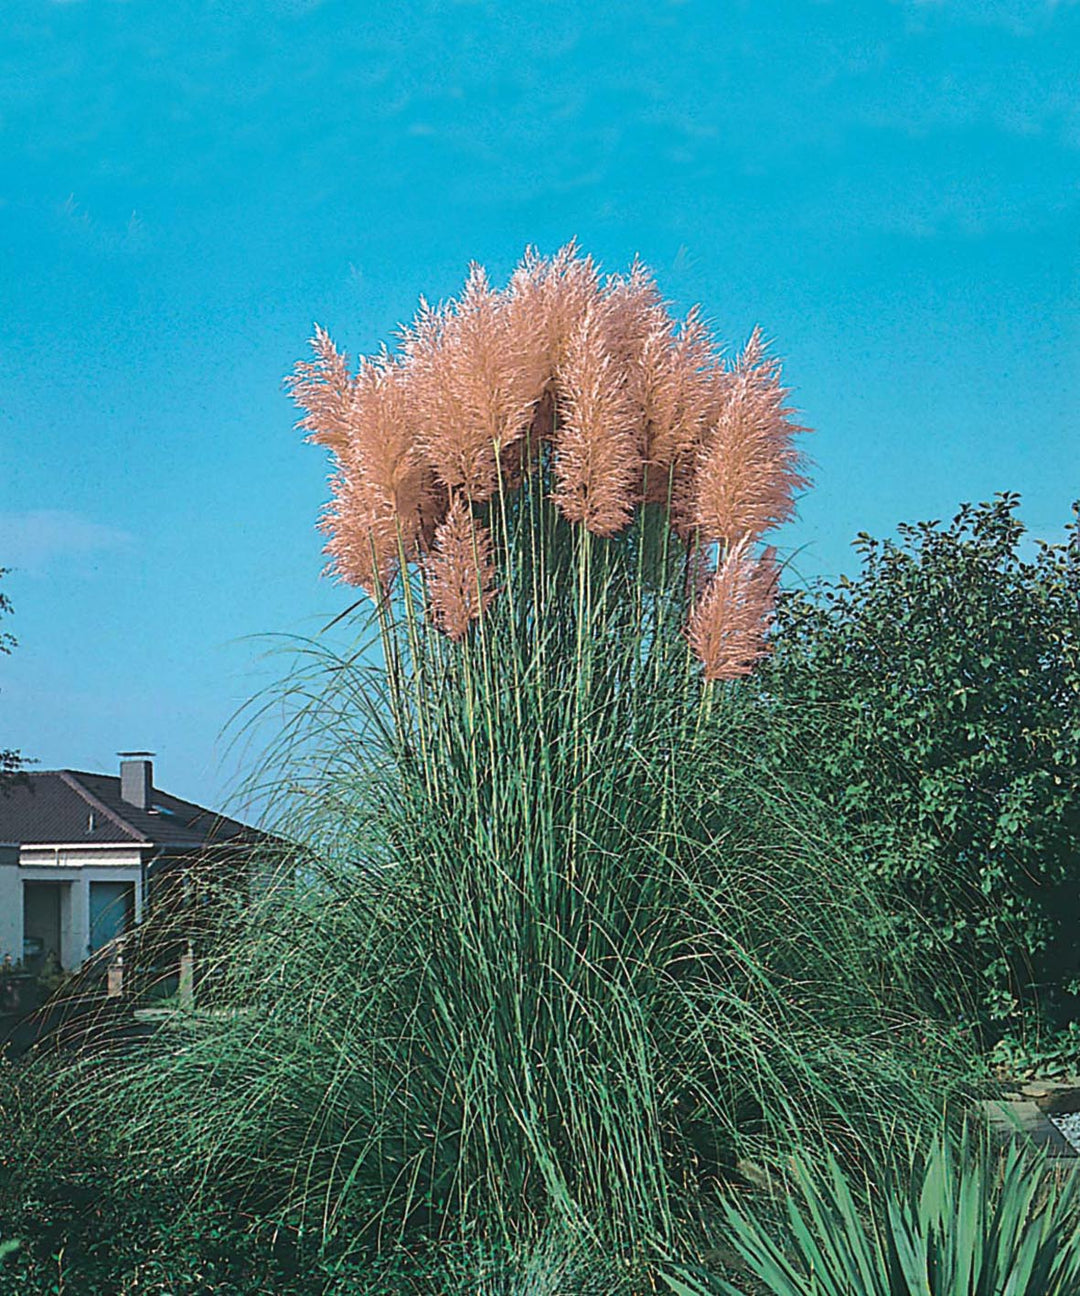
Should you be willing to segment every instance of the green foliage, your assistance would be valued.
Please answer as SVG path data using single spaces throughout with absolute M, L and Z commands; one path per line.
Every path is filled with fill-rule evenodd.
M 252 1229 L 252 1221 L 220 1201 L 194 1208 L 188 1195 L 150 1163 L 136 1165 L 117 1156 L 108 1139 L 88 1125 L 74 1129 L 63 1096 L 63 1069 L 57 1058 L 0 1066 L 0 1238 L 19 1238 L 19 1243 L 0 1241 L 0 1295 L 19 1296 L 29 1292 L 74 1296 L 124 1296 L 128 1293 L 158 1293 L 162 1296 L 237 1296 L 269 1290 L 284 1296 L 323 1290 L 309 1283 L 290 1257 Z M 107 1092 L 98 1094 L 104 1127 L 110 1116 Z
M 904 941 L 933 961 L 943 947 L 977 971 L 971 992 L 985 1018 L 1006 1022 L 1038 998 L 1056 1022 L 1075 1013 L 1080 985 L 1080 710 L 1080 535 L 1074 522 L 1067 544 L 1036 543 L 1026 557 L 1016 495 L 998 495 L 992 503 L 964 507 L 948 528 L 934 522 L 899 527 L 900 542 L 878 542 L 863 533 L 855 544 L 864 565 L 860 576 L 781 598 L 772 661 L 761 677 L 767 694 L 797 719 L 772 729 L 774 764 L 839 811 L 847 825 L 847 848 L 859 874 L 879 876 L 915 907 L 924 922 L 900 913 L 881 940 Z
M 67 1076 L 60 1058 L 0 1064 L 0 1296 L 48 1293 L 58 1296 L 308 1296 L 525 1296 L 614 1296 L 631 1291 L 632 1272 L 623 1260 L 597 1261 L 575 1237 L 550 1233 L 509 1250 L 470 1234 L 456 1241 L 434 1239 L 408 1249 L 392 1245 L 364 1248 L 345 1258 L 307 1245 L 297 1232 L 270 1217 L 258 1219 L 206 1191 L 198 1201 L 161 1167 L 121 1156 L 104 1128 L 117 1113 L 103 1093 L 101 1130 L 86 1122 L 75 1128 L 64 1092 Z
M 908 1167 L 889 1171 L 879 1195 L 868 1183 L 856 1184 L 830 1153 L 819 1168 L 797 1158 L 794 1163 L 794 1189 L 784 1204 L 785 1222 L 776 1228 L 764 1223 L 759 1213 L 741 1202 L 725 1201 L 721 1209 L 730 1245 L 771 1296 L 952 1296 L 1070 1296 L 1080 1288 L 1080 1203 L 1077 1177 L 1066 1168 L 1056 1179 L 1045 1158 L 1011 1143 L 1003 1156 L 984 1136 L 970 1137 L 967 1129 L 958 1150 L 947 1137 L 938 1136 L 925 1151 L 910 1148 Z M 685 1272 L 668 1274 L 666 1282 L 675 1296 L 742 1296 L 743 1290 L 726 1279 Z
M 1043 1030 L 1037 1020 L 1031 1023 L 1022 1021 L 1017 1028 L 1006 1033 L 995 1043 L 990 1057 L 1000 1074 L 1015 1078 L 1036 1076 L 1046 1078 L 1057 1076 L 1075 1075 L 1080 1063 L 1080 1021 L 1072 1020 L 1062 1027 L 1052 1031 Z
M 663 546 L 645 521 L 610 543 L 572 532 L 539 486 L 517 514 L 496 500 L 490 520 L 509 585 L 463 644 L 450 643 L 415 615 L 425 590 L 406 584 L 375 613 L 382 663 L 372 667 L 366 645 L 346 657 L 311 644 L 284 689 L 266 704 L 284 731 L 269 759 L 282 826 L 300 843 L 296 884 L 276 887 L 214 973 L 217 1013 L 178 1020 L 123 1064 L 79 1063 L 64 1079 L 75 1126 L 102 1124 L 97 1095 L 110 1093 L 109 1135 L 131 1164 L 160 1163 L 180 1180 L 283 1223 L 349 1264 L 372 1248 L 420 1248 L 433 1238 L 487 1243 L 516 1255 L 552 1230 L 580 1238 L 589 1254 L 642 1256 L 690 1235 L 716 1180 L 736 1175 L 741 1157 L 776 1166 L 799 1141 L 886 1155 L 894 1113 L 924 1126 L 965 1078 L 965 1046 L 930 1019 L 904 950 L 879 952 L 873 937 L 884 917 L 871 880 L 852 876 L 813 800 L 793 797 L 762 762 L 751 697 L 738 686 L 703 688 L 683 637 L 686 556 Z

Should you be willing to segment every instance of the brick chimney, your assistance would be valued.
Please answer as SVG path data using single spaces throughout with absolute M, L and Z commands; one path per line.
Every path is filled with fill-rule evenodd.
M 122 800 L 142 810 L 149 810 L 151 806 L 153 782 L 153 766 L 151 758 L 155 753 L 145 751 L 119 752 L 121 758 L 120 771 Z

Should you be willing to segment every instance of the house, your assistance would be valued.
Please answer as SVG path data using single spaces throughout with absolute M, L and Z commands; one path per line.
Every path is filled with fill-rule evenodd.
M 0 964 L 7 960 L 35 972 L 53 957 L 64 971 L 74 970 L 110 941 L 134 928 L 169 886 L 187 875 L 192 860 L 217 852 L 224 867 L 234 867 L 263 835 L 241 823 L 155 788 L 151 752 L 123 752 L 118 776 L 67 770 L 28 772 L 0 795 Z

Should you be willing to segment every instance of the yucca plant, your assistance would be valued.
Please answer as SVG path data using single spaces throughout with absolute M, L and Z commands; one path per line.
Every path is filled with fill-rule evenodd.
M 764 652 L 776 558 L 755 549 L 762 534 L 790 515 L 802 479 L 779 369 L 756 333 L 734 364 L 723 363 L 695 312 L 676 327 L 643 268 L 606 280 L 571 247 L 549 261 L 530 255 L 502 293 L 474 269 L 460 302 L 421 311 L 396 357 L 384 353 L 352 372 L 323 332 L 292 385 L 312 437 L 335 455 L 334 501 L 325 521 L 333 570 L 371 595 L 373 611 L 358 642 L 343 652 L 312 641 L 261 711 L 280 727 L 266 762 L 276 828 L 300 842 L 296 885 L 271 894 L 216 975 L 222 1001 L 245 1012 L 184 1021 L 109 1078 L 116 1136 L 135 1158 L 152 1157 L 336 1249 L 473 1229 L 516 1246 L 553 1228 L 637 1263 L 658 1242 L 688 1237 L 713 1186 L 748 1156 L 778 1166 L 801 1139 L 881 1151 L 888 1110 L 925 1123 L 963 1077 L 963 1051 L 923 1013 L 918 976 L 900 951 L 877 950 L 879 900 L 831 847 L 827 822 L 761 768 L 742 680 Z M 101 1075 L 68 1089 L 92 1120 Z
M 959 1144 L 942 1133 L 926 1148 L 909 1148 L 907 1160 L 888 1168 L 878 1189 L 854 1180 L 829 1153 L 818 1166 L 796 1157 L 790 1177 L 791 1193 L 784 1205 L 786 1220 L 771 1228 L 751 1206 L 724 1200 L 721 1209 L 728 1244 L 771 1296 L 1071 1296 L 1080 1290 L 1080 1202 L 1077 1177 L 1069 1168 L 1052 1170 L 1045 1156 L 1012 1142 L 1004 1152 L 982 1133 L 972 1137 L 967 1127 Z M 744 1296 L 745 1290 L 725 1278 L 694 1277 L 686 1272 L 664 1276 L 674 1296 Z

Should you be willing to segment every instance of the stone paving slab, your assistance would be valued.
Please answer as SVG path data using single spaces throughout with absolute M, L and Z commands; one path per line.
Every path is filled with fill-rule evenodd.
M 1080 1079 L 1069 1077 L 1062 1079 L 1031 1081 L 1024 1083 L 1016 1097 L 1034 1101 L 1046 1114 L 1054 1114 L 1080 1111 Z
M 1076 1161 L 1080 1159 L 1080 1155 L 1048 1119 L 1046 1109 L 1032 1097 L 985 1099 L 978 1104 L 993 1134 L 1005 1140 L 1027 1140 L 1039 1148 L 1045 1148 L 1048 1158 Z

